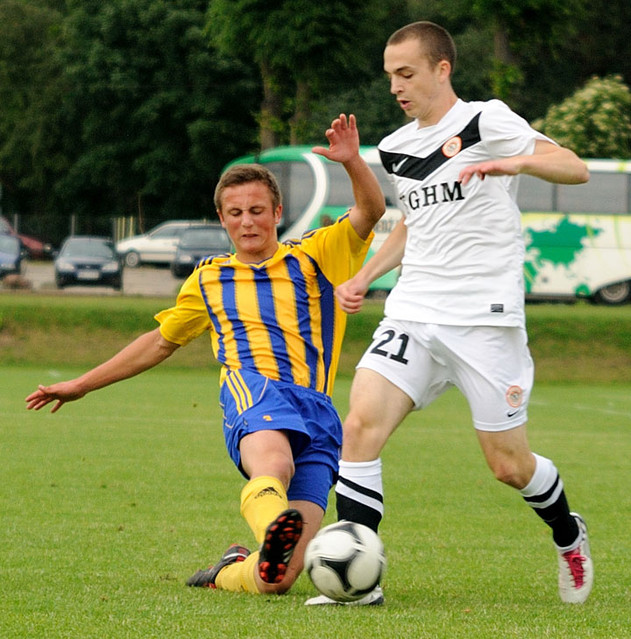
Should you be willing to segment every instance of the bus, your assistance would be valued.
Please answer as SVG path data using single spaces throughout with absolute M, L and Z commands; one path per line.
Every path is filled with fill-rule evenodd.
M 518 202 L 522 215 L 522 226 L 526 249 L 524 273 L 526 300 L 573 300 L 585 298 L 597 303 L 617 305 L 631 301 L 631 161 L 599 160 L 586 160 L 590 173 L 590 182 L 580 185 L 564 185 L 552 184 L 526 175 L 520 176 Z M 276 175 L 283 194 L 284 208 L 279 233 L 280 241 L 299 237 L 307 230 L 332 223 L 353 201 L 350 184 L 343 166 L 314 153 L 306 146 L 284 146 L 237 158 L 228 165 L 257 162 L 266 166 Z M 375 236 L 368 257 L 378 249 L 402 215 L 394 189 L 381 164 L 377 147 L 361 146 L 360 153 L 376 174 L 386 198 L 386 212 L 375 228 Z M 371 284 L 371 293 L 388 292 L 394 285 L 399 274 L 397 268 Z

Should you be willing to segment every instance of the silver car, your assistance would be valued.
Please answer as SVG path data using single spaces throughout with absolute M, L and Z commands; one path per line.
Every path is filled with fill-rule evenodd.
M 161 223 L 145 234 L 137 235 L 121 240 L 116 244 L 116 250 L 122 257 L 126 266 L 134 268 L 144 263 L 161 264 L 169 264 L 173 261 L 181 235 L 186 229 L 204 224 L 203 221 L 178 220 Z

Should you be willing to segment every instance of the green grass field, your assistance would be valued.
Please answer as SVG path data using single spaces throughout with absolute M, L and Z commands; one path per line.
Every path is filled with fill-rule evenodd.
M 304 574 L 286 597 L 259 597 L 185 588 L 184 580 L 198 568 L 216 559 L 231 542 L 252 543 L 249 532 L 238 514 L 238 495 L 243 482 L 224 452 L 216 394 L 216 376 L 205 372 L 157 370 L 91 395 L 56 414 L 25 412 L 22 398 L 40 382 L 46 383 L 79 372 L 71 369 L 2 367 L 0 398 L 3 477 L 0 540 L 0 636 L 61 638 L 196 637 L 425 637 L 429 638 L 552 637 L 630 637 L 628 615 L 631 592 L 628 479 L 630 450 L 631 398 L 630 387 L 540 385 L 533 397 L 530 432 L 534 449 L 553 458 L 563 475 L 572 505 L 584 514 L 590 526 L 597 581 L 590 600 L 581 607 L 560 604 L 556 590 L 556 558 L 547 530 L 512 491 L 493 481 L 477 449 L 466 406 L 457 393 L 449 393 L 423 413 L 411 416 L 393 437 L 384 454 L 387 514 L 381 530 L 390 562 L 384 583 L 388 605 L 378 609 L 343 608 L 311 609 L 302 604 L 315 591 Z M 336 401 L 344 412 L 350 382 L 344 377 L 337 386 Z
M 556 559 L 549 532 L 516 493 L 492 479 L 478 449 L 465 402 L 456 392 L 450 392 L 422 413 L 412 414 L 390 441 L 383 454 L 387 512 L 381 530 L 390 564 L 383 584 L 388 602 L 383 608 L 307 608 L 302 603 L 316 592 L 304 574 L 286 597 L 253 596 L 186 588 L 184 582 L 195 570 L 216 560 L 230 543 L 252 544 L 250 532 L 238 513 L 238 497 L 243 481 L 225 454 L 217 403 L 217 370 L 186 359 L 92 394 L 55 414 L 26 412 L 23 398 L 37 386 L 82 373 L 85 362 L 75 360 L 70 352 L 90 334 L 106 335 L 98 326 L 109 321 L 118 337 L 81 355 L 87 361 L 152 324 L 138 328 L 133 318 L 151 316 L 151 302 L 126 303 L 120 319 L 109 301 L 95 314 L 86 300 L 64 310 L 24 313 L 17 328 L 14 309 L 39 305 L 0 297 L 0 455 L 2 482 L 0 493 L 0 638 L 86 638 L 311 637 L 318 639 L 402 637 L 443 639 L 631 637 L 629 618 L 631 591 L 629 463 L 631 452 L 631 382 L 619 373 L 628 357 L 629 309 L 614 309 L 613 320 L 598 311 L 578 309 L 574 325 L 570 308 L 536 308 L 538 345 L 556 329 L 556 349 L 541 353 L 549 375 L 552 368 L 568 375 L 537 384 L 531 401 L 529 433 L 534 450 L 555 460 L 564 480 L 571 506 L 582 513 L 589 523 L 596 577 L 593 594 L 584 606 L 567 606 L 558 601 Z M 592 336 L 590 346 L 601 366 L 589 384 L 558 360 L 571 362 L 586 356 L 589 349 L 571 345 L 586 334 L 602 335 L 602 325 L 609 326 L 600 345 Z M 36 361 L 34 343 L 46 343 L 44 326 L 57 312 L 68 325 L 49 331 L 46 354 Z M 350 373 L 339 377 L 334 399 L 342 414 L 346 414 Z M 366 329 L 350 328 L 350 350 Z M 73 312 L 89 314 L 94 320 L 72 320 Z M 335 521 L 334 509 L 330 507 L 326 521 Z M 124 316 L 130 327 L 115 325 Z M 553 329 L 539 332 L 546 321 Z

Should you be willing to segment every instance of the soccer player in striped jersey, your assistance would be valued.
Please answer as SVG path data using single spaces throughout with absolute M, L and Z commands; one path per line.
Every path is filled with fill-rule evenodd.
M 477 437 L 489 467 L 497 479 L 515 489 L 551 530 L 558 557 L 560 598 L 567 603 L 583 603 L 592 588 L 593 572 L 585 521 L 569 509 L 562 479 L 553 461 L 531 451 L 526 433 L 527 409 L 534 378 L 525 325 L 523 273 L 524 248 L 519 211 L 515 201 L 519 173 L 525 173 L 553 183 L 578 184 L 589 180 L 587 167 L 571 150 L 561 147 L 537 131 L 500 101 L 465 102 L 457 97 L 450 83 L 457 52 L 451 37 L 442 27 L 429 22 L 416 22 L 396 31 L 388 40 L 384 53 L 384 69 L 390 79 L 391 92 L 411 120 L 379 143 L 380 157 L 403 205 L 404 217 L 380 248 L 354 278 L 335 291 L 346 312 L 357 311 L 370 282 L 401 263 L 401 275 L 385 304 L 385 316 L 357 368 L 350 396 L 350 411 L 345 421 L 340 476 L 336 486 L 338 517 L 366 524 L 376 530 L 384 512 L 380 453 L 388 438 L 410 412 L 424 408 L 451 386 L 459 389 L 468 400 Z M 383 599 L 382 593 L 372 593 L 366 603 Z M 332 603 L 319 596 L 309 603 Z
M 357 272 L 364 261 L 376 224 L 386 207 L 378 181 L 359 153 L 359 138 L 355 117 L 341 114 L 326 132 L 329 147 L 314 147 L 314 151 L 343 165 L 351 181 L 355 202 L 334 224 L 307 232 L 302 238 L 280 244 L 276 231 L 282 215 L 281 193 L 272 172 L 259 165 L 239 165 L 229 168 L 220 179 L 215 192 L 215 205 L 221 222 L 235 246 L 235 253 L 204 259 L 181 288 L 175 306 L 155 315 L 160 327 L 141 336 L 108 361 L 76 379 L 40 388 L 26 398 L 28 408 L 37 410 L 54 401 L 53 413 L 68 401 L 151 368 L 200 335 L 209 334 L 214 354 L 221 364 L 220 401 L 224 415 L 223 429 L 229 454 L 247 481 L 241 493 L 241 512 L 254 534 L 256 552 L 237 544 L 230 546 L 215 565 L 197 572 L 186 582 L 190 585 L 256 593 L 286 593 L 302 570 L 304 548 L 320 527 L 331 487 L 337 476 L 342 427 L 331 398 L 347 317 L 335 299 L 334 288 Z

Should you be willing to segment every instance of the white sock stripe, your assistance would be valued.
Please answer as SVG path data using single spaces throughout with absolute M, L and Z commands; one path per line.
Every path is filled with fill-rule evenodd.
M 384 506 L 382 501 L 369 497 L 364 494 L 354 490 L 345 484 L 340 482 L 338 482 L 336 486 L 336 493 L 357 502 L 378 512 L 383 516 L 384 512 Z
M 546 500 L 542 501 L 537 501 L 528 499 L 528 497 L 524 497 L 525 501 L 533 508 L 539 509 L 541 508 L 545 508 L 553 504 L 558 500 L 560 495 L 563 490 L 563 482 L 559 479 L 559 480 L 554 491 L 550 494 Z
M 531 479 L 527 486 L 520 490 L 521 495 L 526 499 L 540 496 L 551 490 L 557 480 L 561 483 L 556 467 L 552 461 L 533 452 L 536 462 L 535 470 Z

